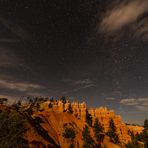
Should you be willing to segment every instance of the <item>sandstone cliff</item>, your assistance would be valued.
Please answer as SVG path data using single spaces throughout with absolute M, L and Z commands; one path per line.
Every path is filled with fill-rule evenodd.
M 130 136 L 128 134 L 129 127 L 125 124 L 122 121 L 120 116 L 116 115 L 115 114 L 113 110 L 109 110 L 105 107 L 101 107 L 94 109 L 88 109 L 85 102 L 81 103 L 76 102 L 70 103 L 67 99 L 66 101 L 60 100 L 59 101 L 55 100 L 48 100 L 46 101 L 38 102 L 34 104 L 29 104 L 23 105 L 19 108 L 18 112 L 25 117 L 26 119 L 27 117 L 29 130 L 28 129 L 24 137 L 28 140 L 29 144 L 29 147 L 34 148 L 35 148 L 37 144 L 39 147 L 47 147 L 54 148 L 58 147 L 65 148 L 69 148 L 71 143 L 71 141 L 70 140 L 63 137 L 63 132 L 65 127 L 69 127 L 73 129 L 75 131 L 76 135 L 74 140 L 73 143 L 75 146 L 75 148 L 82 148 L 83 146 L 82 133 L 83 129 L 87 123 L 86 122 L 86 114 L 89 113 L 92 117 L 93 125 L 96 118 L 98 119 L 104 128 L 104 133 L 105 137 L 102 146 L 109 148 L 112 147 L 124 147 L 124 144 L 131 140 Z M 109 122 L 112 118 L 114 122 L 116 127 L 120 142 L 120 146 L 116 145 L 111 142 L 110 143 L 109 137 L 105 135 L 105 132 L 107 132 L 109 128 Z M 89 127 L 90 132 L 92 137 L 94 138 L 94 135 L 92 127 Z M 10 108 L 8 107 L 0 106 L 1 111 L 2 110 Z
M 88 110 L 88 111 L 92 117 L 93 123 L 97 117 L 104 128 L 105 132 L 107 132 L 109 128 L 109 122 L 111 118 L 112 118 L 114 122 L 117 129 L 117 134 L 119 135 L 119 139 L 122 143 L 126 143 L 131 140 L 130 136 L 128 135 L 128 131 L 129 129 L 122 121 L 120 116 L 115 114 L 113 110 L 109 110 L 105 107 L 100 107 L 95 109 L 87 109 L 87 107 L 85 102 L 81 103 L 74 102 L 70 104 L 68 100 L 66 103 L 64 103 L 61 101 L 56 101 L 52 102 L 48 101 L 41 104 L 41 108 L 43 108 L 49 110 L 48 107 L 49 103 L 52 103 L 53 105 L 53 110 L 55 110 L 57 112 L 62 112 L 67 111 L 70 106 L 73 112 L 72 114 L 78 119 L 84 123 L 86 122 L 86 111 Z

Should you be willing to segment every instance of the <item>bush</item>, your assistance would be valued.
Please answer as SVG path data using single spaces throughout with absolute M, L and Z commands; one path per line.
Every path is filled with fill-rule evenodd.
M 26 140 L 23 138 L 24 134 L 27 129 L 26 128 L 26 120 L 20 114 L 15 111 L 2 111 L 0 114 L 0 147 L 3 148 L 28 148 L 28 145 L 27 140 Z
M 6 98 L 0 98 L 0 103 L 1 105 L 7 103 L 8 99 Z
M 52 103 L 49 103 L 48 107 L 51 108 L 53 107 Z
M 71 140 L 75 138 L 76 134 L 73 128 L 71 128 L 65 127 L 63 134 L 62 134 L 64 138 L 71 139 Z

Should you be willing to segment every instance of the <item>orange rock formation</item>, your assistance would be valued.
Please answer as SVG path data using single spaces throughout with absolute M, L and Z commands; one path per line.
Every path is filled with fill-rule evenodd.
M 94 109 L 88 109 L 85 102 L 81 103 L 75 102 L 71 103 L 67 100 L 65 101 L 60 100 L 58 101 L 54 100 L 50 100 L 46 101 L 43 101 L 38 103 L 38 107 L 35 105 L 28 104 L 21 106 L 20 111 L 20 112 L 25 113 L 25 111 L 32 107 L 33 114 L 30 114 L 28 118 L 29 120 L 28 124 L 29 128 L 29 129 L 26 134 L 26 139 L 28 139 L 30 146 L 30 147 L 34 148 L 36 147 L 32 145 L 36 142 L 40 143 L 46 147 L 50 147 L 53 148 L 56 146 L 54 145 L 59 146 L 62 148 L 67 148 L 71 145 L 69 140 L 64 138 L 62 134 L 64 130 L 64 125 L 71 127 L 75 130 L 76 134 L 76 136 L 74 140 L 74 144 L 76 148 L 80 148 L 83 147 L 82 133 L 83 129 L 87 123 L 86 122 L 86 117 L 87 111 L 92 117 L 93 124 L 96 118 L 97 118 L 104 128 L 104 131 L 107 132 L 109 128 L 109 122 L 112 118 L 115 124 L 117 133 L 119 137 L 120 143 L 124 144 L 131 140 L 130 136 L 128 134 L 128 130 L 136 131 L 136 128 L 130 127 L 123 123 L 120 116 L 116 115 L 115 114 L 113 110 L 109 110 L 105 107 L 101 107 Z M 102 144 L 106 146 L 107 148 L 114 147 L 121 147 L 117 145 L 116 145 L 111 142 L 110 141 L 108 136 L 105 136 L 104 142 Z M 42 122 L 40 123 L 36 126 L 36 122 L 34 122 L 38 117 Z M 91 135 L 94 139 L 94 135 L 92 127 L 89 127 Z M 1 106 L 0 109 L 4 109 L 9 107 Z M 138 128 L 139 131 L 142 131 L 140 127 L 140 129 Z
M 94 124 L 95 119 L 98 118 L 100 123 L 101 123 L 104 128 L 105 132 L 107 132 L 109 128 L 109 122 L 111 118 L 112 118 L 114 122 L 117 129 L 117 134 L 119 135 L 119 139 L 122 143 L 126 143 L 131 140 L 130 136 L 128 135 L 128 131 L 129 129 L 122 121 L 120 116 L 115 114 L 113 110 L 109 110 L 105 107 L 98 107 L 100 108 L 92 109 L 88 109 L 88 112 L 91 114 L 93 122 Z M 87 107 L 85 102 L 81 103 L 74 102 L 70 104 L 69 101 L 66 101 L 66 103 L 64 103 L 61 101 L 57 101 L 49 102 L 51 101 L 47 101 L 41 104 L 41 108 L 47 109 L 48 111 L 49 107 L 48 108 L 49 103 L 52 103 L 53 105 L 53 109 L 59 112 L 62 112 L 67 111 L 70 106 L 71 106 L 73 113 L 74 116 L 78 119 L 79 119 L 85 123 L 86 121 L 86 113 Z

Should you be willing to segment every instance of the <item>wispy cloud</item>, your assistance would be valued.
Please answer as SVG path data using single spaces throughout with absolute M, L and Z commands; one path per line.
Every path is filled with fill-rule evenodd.
M 17 66 L 22 64 L 20 60 L 17 55 L 13 52 L 13 50 L 8 49 L 10 48 L 4 47 L 0 47 L 0 67 L 17 67 Z
M 94 81 L 95 80 L 92 80 L 88 78 L 86 79 L 73 80 L 69 79 L 62 79 L 62 82 L 66 83 L 71 86 L 73 87 L 73 91 L 79 91 L 80 89 L 84 89 L 89 88 L 97 86 L 96 85 Z
M 112 97 L 106 97 L 108 98 L 104 98 L 109 101 L 114 101 L 116 99 Z
M 74 87 L 74 91 L 79 91 L 79 90 L 88 88 L 95 87 L 96 86 L 94 81 L 89 79 L 85 79 L 81 80 L 78 80 L 73 82 L 72 84 L 75 88 Z
M 73 85 L 85 85 L 91 84 L 95 83 L 91 80 L 89 79 L 85 79 L 83 80 L 78 80 L 73 82 Z
M 129 98 L 127 99 L 123 99 L 119 102 L 122 104 L 128 106 L 133 106 L 139 110 L 144 111 L 148 110 L 148 98 L 139 98 L 137 99 L 133 98 Z
M 138 99 L 129 98 L 131 99 L 123 99 L 119 102 L 122 104 L 130 106 L 134 105 L 138 105 L 140 103 L 136 100 Z
M 120 29 L 124 26 L 129 24 L 135 21 L 137 21 L 135 20 L 145 12 L 148 11 L 148 1 L 146 0 L 134 0 L 128 3 L 123 3 L 118 6 L 117 6 L 110 11 L 106 13 L 108 13 L 103 19 L 101 25 L 102 29 L 106 31 L 114 31 Z
M 147 18 L 145 19 L 144 19 L 138 23 L 134 29 L 135 35 L 134 33 L 134 37 L 139 38 L 143 38 L 141 39 L 147 40 L 148 38 L 148 18 Z
M 0 17 L 0 23 L 2 24 L 13 33 L 20 38 L 26 40 L 30 39 L 30 37 L 29 33 L 18 24 L 15 23 L 11 20 L 7 18 L 5 18 L 1 16 Z
M 38 90 L 44 88 L 43 86 L 37 84 L 31 83 L 19 82 L 15 82 L 11 81 L 3 80 L 0 79 L 0 88 L 8 89 L 13 90 L 22 91 L 23 93 L 23 91 Z
M 144 22 L 142 18 L 140 21 L 140 23 L 137 23 L 137 21 L 144 13 L 148 12 L 148 1 L 146 0 L 131 0 L 133 1 L 126 2 L 122 2 L 118 5 L 114 6 L 113 9 L 107 11 L 105 16 L 103 18 L 101 23 L 99 27 L 99 30 L 104 32 L 107 33 L 113 33 L 117 31 L 118 31 L 124 27 L 130 25 L 131 27 L 132 25 L 137 27 L 133 27 L 132 27 L 134 36 L 139 36 L 147 37 L 148 25 L 148 18 L 145 17 L 145 21 Z M 134 29 L 136 28 L 136 30 Z

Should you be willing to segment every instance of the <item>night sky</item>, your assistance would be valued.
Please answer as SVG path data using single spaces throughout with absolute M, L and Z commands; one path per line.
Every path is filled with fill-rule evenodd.
M 37 0 L 32 0 L 28 1 L 24 0 L 1 0 L 0 3 L 0 97 L 8 97 L 12 103 L 16 98 L 24 96 L 70 96 L 71 99 L 77 101 L 86 101 L 89 107 L 106 106 L 111 109 L 114 109 L 116 113 L 122 115 L 123 121 L 130 123 L 137 123 L 142 124 L 148 113 L 148 0 L 120 0 Z

